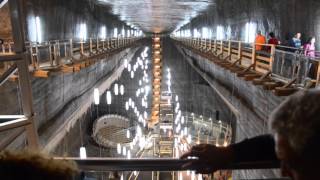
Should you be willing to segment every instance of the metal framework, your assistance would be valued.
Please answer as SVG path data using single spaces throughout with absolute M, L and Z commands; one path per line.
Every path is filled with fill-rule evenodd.
M 24 18 L 23 9 L 23 4 L 22 0 L 10 0 L 9 3 L 11 17 L 12 31 L 13 38 L 15 46 L 14 47 L 15 53 L 10 56 L 0 56 L 0 61 L 15 61 L 15 65 L 12 66 L 1 78 L 1 84 L 8 79 L 8 78 L 17 68 L 19 75 L 19 83 L 21 96 L 21 100 L 23 112 L 24 116 L 22 118 L 14 119 L 14 116 L 11 117 L 15 120 L 10 120 L 4 123 L 0 123 L 0 132 L 22 127 L 24 127 L 27 137 L 28 147 L 34 149 L 39 148 L 39 143 L 38 136 L 35 124 L 33 107 L 32 104 L 32 92 L 30 80 L 29 75 L 28 65 L 26 53 L 24 32 L 23 22 Z

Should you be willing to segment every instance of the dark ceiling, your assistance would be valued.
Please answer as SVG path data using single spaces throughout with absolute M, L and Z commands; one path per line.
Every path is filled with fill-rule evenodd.
M 111 7 L 112 13 L 120 17 L 120 19 L 135 27 L 139 28 L 145 32 L 152 32 L 156 33 L 165 32 L 170 32 L 178 28 L 187 23 L 192 19 L 201 13 L 208 9 L 209 6 L 212 5 L 214 0 L 96 0 L 97 3 L 106 6 Z

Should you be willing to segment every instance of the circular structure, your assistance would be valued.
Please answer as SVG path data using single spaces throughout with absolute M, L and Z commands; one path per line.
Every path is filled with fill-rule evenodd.
M 132 143 L 132 131 L 130 127 L 130 124 L 128 119 L 118 115 L 108 115 L 101 117 L 94 122 L 93 128 L 93 132 L 92 136 L 95 141 L 99 144 L 105 147 L 107 147 L 116 148 L 118 143 L 119 143 L 123 146 L 128 146 L 131 141 Z

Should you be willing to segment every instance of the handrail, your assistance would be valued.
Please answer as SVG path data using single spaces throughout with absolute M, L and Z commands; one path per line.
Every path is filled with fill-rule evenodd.
M 135 158 L 131 159 L 117 158 L 89 158 L 85 159 L 66 157 L 56 157 L 53 159 L 60 160 L 68 160 L 73 161 L 77 164 L 79 169 L 83 171 L 177 171 L 196 170 L 202 167 L 196 166 L 189 168 L 184 168 L 183 165 L 187 163 L 199 161 L 195 159 L 189 159 L 185 160 L 168 158 L 157 158 L 159 159 L 153 158 L 154 159 L 146 158 Z M 280 166 L 279 162 L 275 161 L 264 161 L 262 162 L 250 162 L 236 163 L 224 166 L 217 168 L 220 170 L 230 170 L 253 169 L 270 169 L 279 168 Z
M 115 50 L 123 48 L 130 45 L 142 37 L 119 37 L 117 38 L 108 38 L 104 39 L 94 38 L 89 38 L 87 41 L 70 39 L 66 40 L 52 40 L 44 42 L 39 43 L 31 42 L 26 42 L 25 45 L 30 57 L 33 70 L 40 70 L 44 68 L 53 68 L 58 67 L 72 63 L 81 62 L 85 58 L 89 58 L 92 56 L 99 55 L 105 53 L 111 52 Z M 4 43 L 0 48 L 0 61 L 9 61 L 13 60 L 17 58 L 14 53 L 13 43 Z M 19 59 L 22 57 L 18 57 Z
M 281 82 L 288 83 L 292 80 L 297 79 L 292 86 L 296 88 L 303 88 L 308 85 L 310 81 L 318 86 L 320 85 L 320 58 L 307 57 L 303 53 L 299 53 L 291 50 L 285 51 L 284 48 L 302 50 L 300 49 L 278 45 L 263 44 L 257 43 L 246 43 L 241 41 L 227 40 L 218 40 L 195 38 L 182 38 L 171 36 L 174 40 L 181 42 L 184 45 L 195 49 L 206 54 L 212 54 L 219 59 L 218 63 L 225 64 L 235 70 L 240 77 L 254 72 L 258 74 L 248 78 L 249 79 L 258 75 L 263 75 L 271 72 L 269 76 L 278 78 Z M 258 46 L 267 47 L 257 51 Z M 247 69 L 245 72 L 240 72 L 240 68 Z

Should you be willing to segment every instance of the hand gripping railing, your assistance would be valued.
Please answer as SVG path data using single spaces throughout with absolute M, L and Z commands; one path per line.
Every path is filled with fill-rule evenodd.
M 183 160 L 179 159 L 168 159 L 164 158 L 158 159 L 150 159 L 146 158 L 138 159 L 133 159 L 111 158 L 89 158 L 85 159 L 75 158 L 69 158 L 57 157 L 54 159 L 61 160 L 68 160 L 75 161 L 79 169 L 83 171 L 179 171 L 192 170 L 196 170 L 200 168 L 208 168 L 206 167 L 202 167 L 196 166 L 189 168 L 184 168 L 183 165 L 187 163 L 199 161 L 198 160 L 192 159 Z M 217 170 L 231 170 L 252 169 L 270 169 L 279 168 L 280 166 L 279 162 L 273 161 L 265 161 L 263 162 L 250 162 L 236 163 L 224 166 L 218 167 Z

